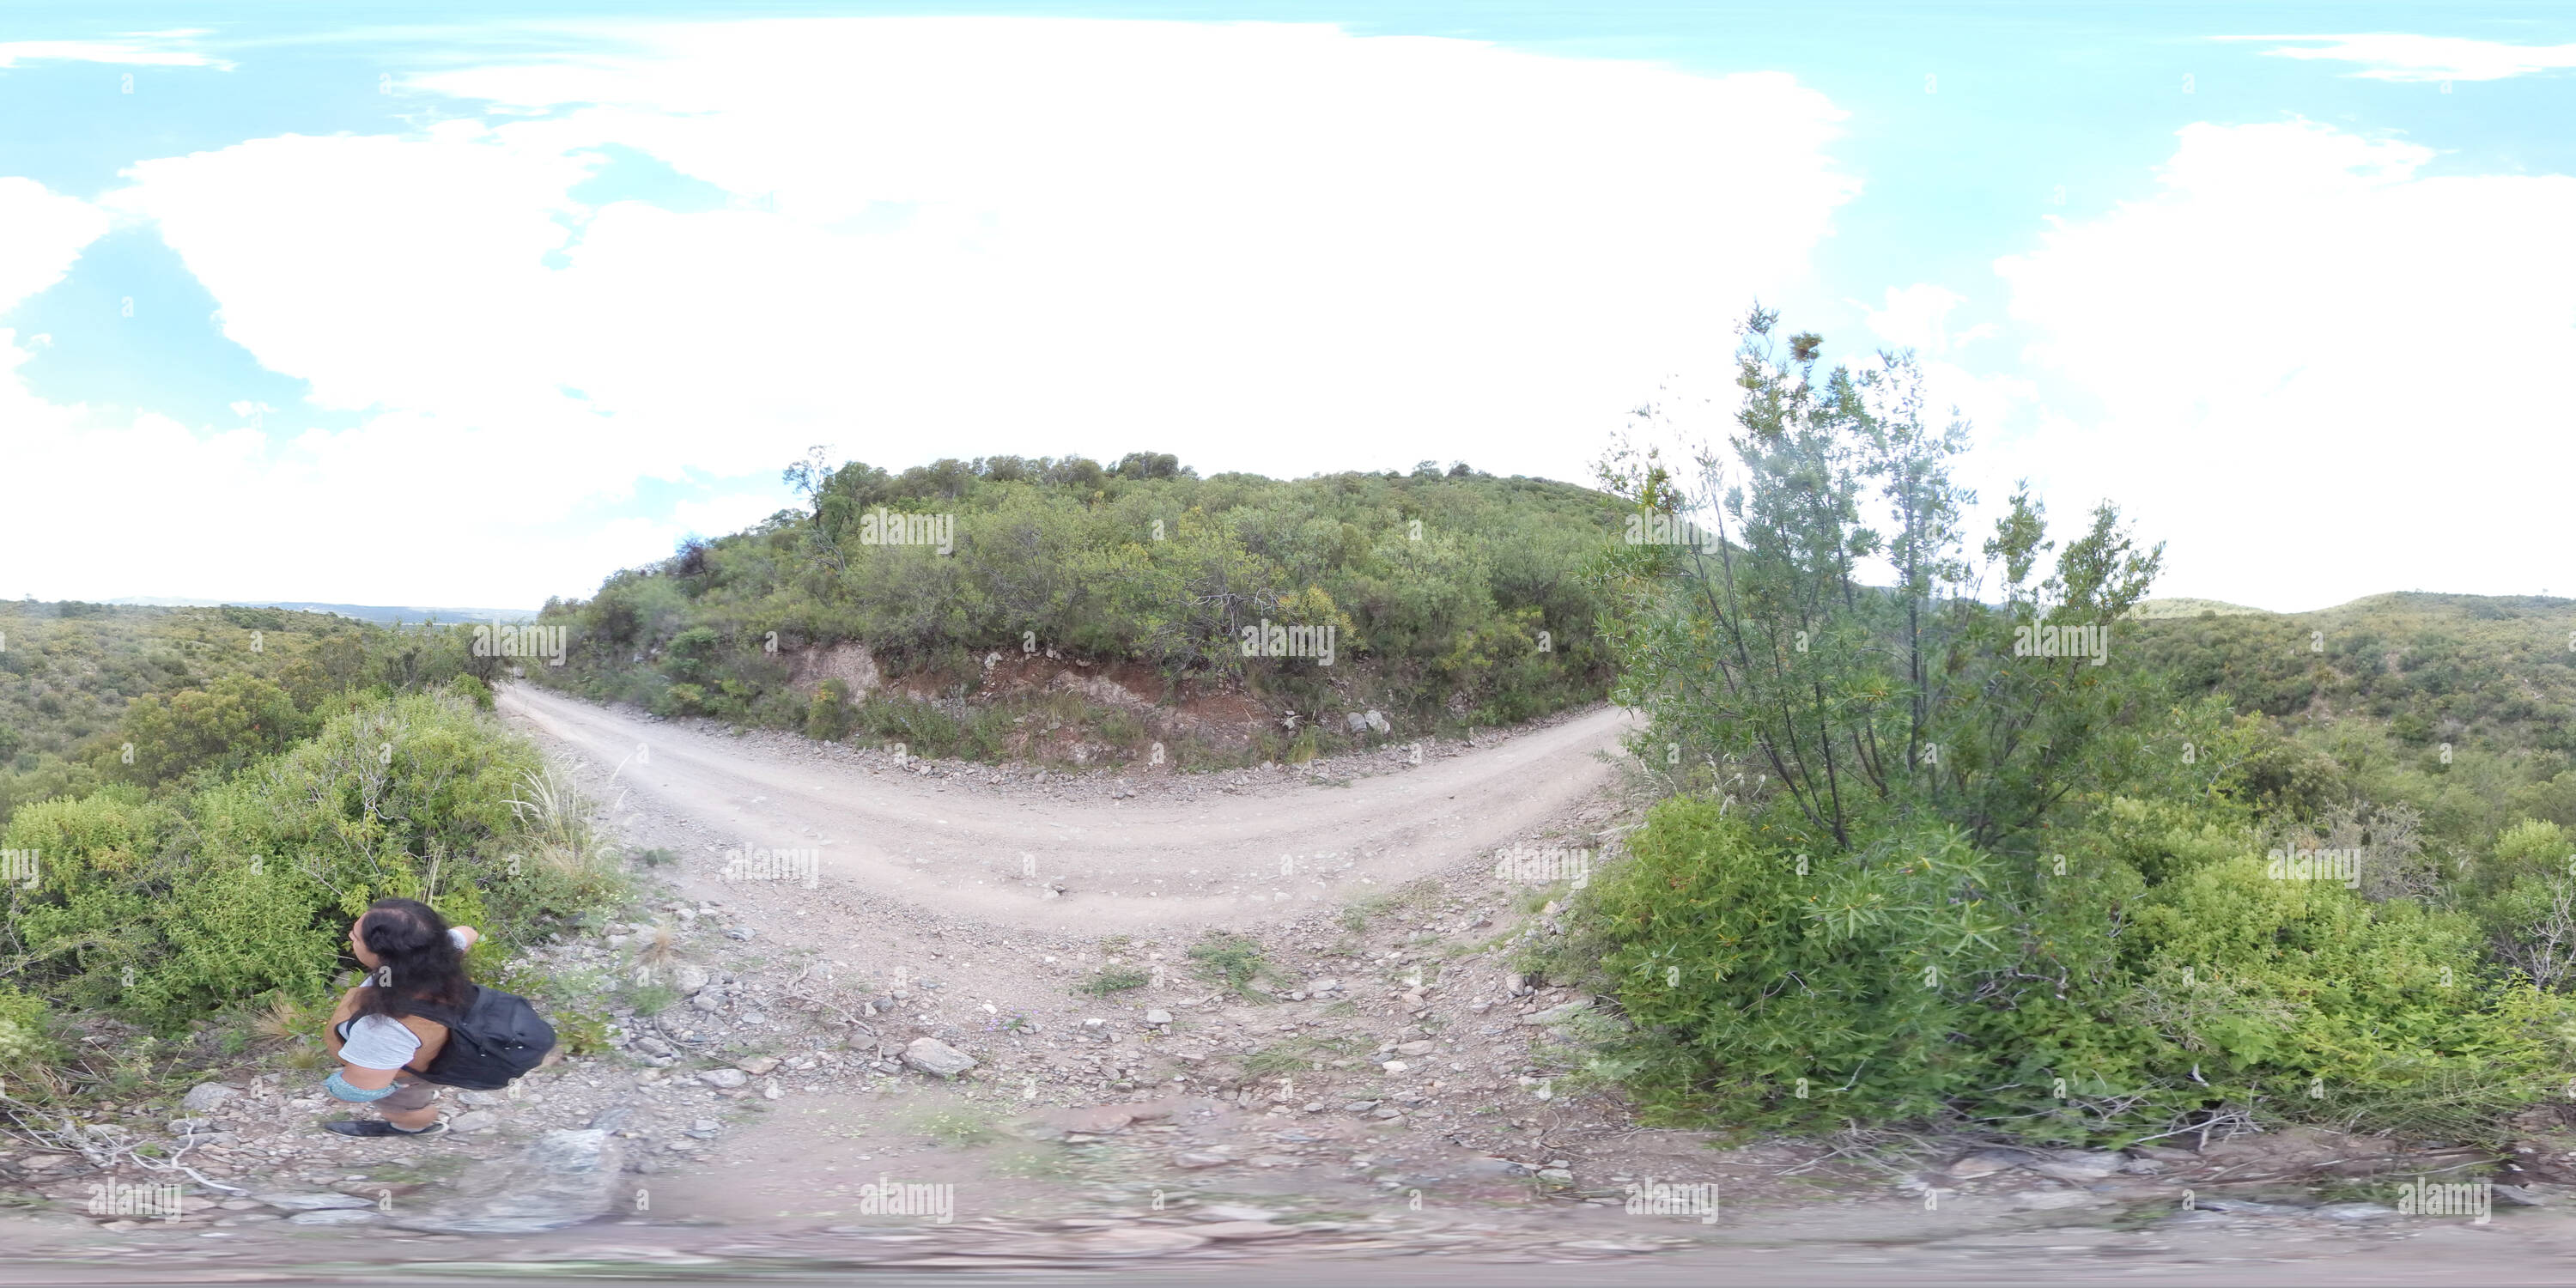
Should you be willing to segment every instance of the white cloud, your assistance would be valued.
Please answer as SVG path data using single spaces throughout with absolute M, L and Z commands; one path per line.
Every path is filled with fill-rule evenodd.
M 531 464 L 507 434 L 425 423 L 408 413 L 380 417 L 362 429 L 276 443 L 255 428 L 193 429 L 157 413 L 112 421 L 92 408 L 49 405 L 30 394 L 15 369 L 27 357 L 0 332 L 0 428 L 11 480 L 43 481 L 11 488 L 11 541 L 0 546 L 0 594 L 94 599 L 139 592 L 215 598 L 310 598 L 345 602 L 533 606 L 551 594 L 583 591 L 601 572 L 667 553 L 686 524 L 637 517 L 604 522 L 600 508 L 568 499 L 557 461 Z
M 228 70 L 234 65 L 184 46 L 191 32 L 137 33 L 127 38 L 99 41 L 34 41 L 0 42 L 0 69 L 42 61 L 71 61 L 133 66 L 210 66 Z
M 2496 80 L 2576 67 L 2576 44 L 2542 46 L 2398 33 L 2220 37 L 2229 40 L 2302 42 L 2264 51 L 2273 56 L 2363 64 L 2352 76 L 2402 82 L 2475 81 Z
M 332 405 L 405 407 L 532 436 L 614 432 L 616 467 L 669 477 L 684 463 L 725 475 L 773 467 L 815 441 L 899 464 L 932 453 L 1111 451 L 1190 443 L 1197 464 L 1289 472 L 1457 455 L 1531 471 L 1580 473 L 1579 434 L 1672 368 L 1724 350 L 1724 324 L 1753 293 L 1782 289 L 1854 185 L 1822 155 L 1840 113 L 1783 75 L 1700 78 L 1647 65 L 1543 58 L 1461 41 L 1353 37 L 1329 28 L 1000 19 L 869 19 L 628 28 L 582 59 L 444 73 L 420 86 L 549 115 L 404 139 L 284 137 L 140 165 L 114 205 L 151 218 L 222 304 L 228 334 Z M 633 201 L 586 209 L 568 195 L 610 143 L 637 148 L 736 195 L 732 208 L 682 215 Z
M 0 176 L 0 268 L 0 314 L 59 281 L 87 245 L 106 232 L 110 221 L 105 213 L 83 201 L 53 192 L 31 179 Z
M 790 508 L 793 502 L 781 494 L 729 493 L 700 501 L 683 501 L 674 506 L 673 517 L 679 527 L 702 536 L 716 536 L 743 530 L 767 519 L 782 509 Z
M 2112 496 L 2173 547 L 2167 590 L 2288 609 L 2320 606 L 2375 592 L 2421 588 L 2497 594 L 2576 590 L 2565 559 L 2563 482 L 2576 462 L 2576 424 L 2555 377 L 2576 367 L 2575 177 L 2510 175 L 2422 176 L 2430 149 L 2295 123 L 2184 129 L 2155 196 L 2046 233 L 2036 251 L 1998 261 L 2050 406 L 2042 430 L 2014 448 L 2016 466 L 2056 483 L 2063 516 L 2077 497 Z
M 1919 283 L 1903 288 L 1885 288 L 1885 308 L 1872 308 L 1863 301 L 1846 301 L 1865 311 L 1865 321 L 1873 333 L 1890 344 L 1929 355 L 1949 354 L 1977 340 L 1998 334 L 1999 329 L 1990 323 L 1976 325 L 1955 333 L 1949 329 L 1948 315 L 1959 305 L 1967 302 L 1967 298 L 1934 283 Z
M 132 479 L 130 525 L 47 559 L 63 593 L 283 594 L 341 600 L 507 604 L 587 590 L 605 569 L 660 556 L 681 531 L 725 532 L 773 513 L 779 499 L 741 491 L 682 506 L 666 521 L 599 522 L 641 480 L 758 477 L 820 443 L 880 465 L 957 455 L 1173 450 L 1198 467 L 1290 474 L 1463 457 L 1486 469 L 1583 478 L 1601 426 L 1669 372 L 1722 359 L 1744 301 L 1796 283 L 1834 208 L 1858 189 L 1824 154 L 1842 113 L 1783 74 L 1701 78 L 1646 64 L 1545 58 L 1458 40 L 1356 37 L 1328 27 L 995 19 L 857 19 L 594 29 L 581 55 L 448 72 L 406 86 L 481 102 L 492 113 L 400 137 L 286 135 L 137 164 L 102 204 L 157 228 L 218 301 L 223 329 L 268 368 L 310 381 L 317 404 L 366 413 L 361 428 L 278 444 L 151 419 L 98 429 L 88 409 L 38 407 L 10 377 L 38 477 Z M 612 144 L 642 151 L 731 194 L 724 208 L 695 213 L 573 197 Z M 129 588 L 143 558 L 169 561 Z
M 1876 335 L 1893 345 L 1938 353 L 1947 348 L 1945 317 L 1966 298 L 1945 288 L 1929 283 L 1919 283 L 1905 288 L 1889 287 L 1885 293 L 1886 308 L 1875 310 L 1862 301 L 1848 301 L 1865 311 L 1867 324 Z
M 1994 444 L 2037 393 L 2029 380 L 2009 374 L 1979 374 L 1964 365 L 1959 353 L 1972 343 L 2000 333 L 1995 323 L 1981 323 L 1953 332 L 1948 317 L 1969 298 L 1932 282 L 1884 289 L 1884 307 L 1874 308 L 1859 300 L 1846 301 L 1864 311 L 1864 321 L 1874 335 L 1894 348 L 1914 350 L 1922 378 L 1923 414 L 1927 424 L 1947 425 L 1954 417 L 1969 424 L 1974 442 Z M 1980 502 L 1993 503 L 2005 493 L 1991 484 L 1980 491 Z M 1878 365 L 1874 357 L 1858 365 L 1869 367 Z

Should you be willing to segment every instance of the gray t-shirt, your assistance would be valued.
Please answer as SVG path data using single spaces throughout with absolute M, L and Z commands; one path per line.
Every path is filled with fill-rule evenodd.
M 382 1015 L 369 1015 L 342 1022 L 338 1029 L 343 1040 L 341 1059 L 347 1065 L 374 1070 L 399 1070 L 407 1065 L 420 1046 L 419 1037 L 397 1019 Z M 451 928 L 449 936 L 461 952 L 468 947 L 458 928 Z M 371 977 L 360 986 L 373 986 Z

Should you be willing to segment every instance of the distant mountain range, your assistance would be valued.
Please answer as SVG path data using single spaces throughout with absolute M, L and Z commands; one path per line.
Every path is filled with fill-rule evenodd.
M 220 606 L 259 607 L 332 614 L 354 619 L 385 624 L 417 623 L 433 618 L 446 623 L 481 621 L 526 621 L 538 616 L 536 609 L 514 609 L 364 605 L 302 601 L 252 600 L 221 600 L 157 597 L 124 597 L 104 602 L 121 606 L 180 607 L 205 607 Z

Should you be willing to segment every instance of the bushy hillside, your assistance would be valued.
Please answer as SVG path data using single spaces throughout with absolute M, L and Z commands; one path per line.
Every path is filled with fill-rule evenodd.
M 415 896 L 493 935 L 477 964 L 496 970 L 515 946 L 625 894 L 621 857 L 591 825 L 585 806 L 491 715 L 487 679 L 508 663 L 469 628 L 399 629 L 277 609 L 128 607 L 23 603 L 0 606 L 0 700 L 12 753 L 0 783 L 0 843 L 10 879 L 0 894 L 0 1076 L 20 1103 L 86 1095 L 178 1056 L 185 1064 L 259 1041 L 310 1042 L 343 955 L 347 920 L 377 896 Z M 185 1052 L 138 1040 L 111 1070 L 85 1058 L 132 1027 L 200 1036 Z
M 2576 601 L 2536 596 L 2508 597 L 2398 593 L 2379 595 L 2307 614 L 2205 613 L 2138 622 L 2136 637 L 2156 661 L 2211 689 L 2226 691 L 2244 707 L 2306 725 L 2359 714 L 2389 720 L 2407 740 L 2423 744 L 2477 735 L 2509 746 L 2576 750 Z
M 947 461 L 894 474 L 859 463 L 791 468 L 810 503 L 747 532 L 689 545 L 661 565 L 617 574 L 589 601 L 549 604 L 541 622 L 568 628 L 569 664 L 528 669 L 541 682 L 670 714 L 905 740 L 916 749 L 979 756 L 1143 757 L 1159 742 L 1182 764 L 1293 756 L 1363 737 L 1415 738 L 1468 725 L 1514 722 L 1603 696 L 1610 672 L 1591 630 L 1599 599 L 1587 572 L 1628 509 L 1589 488 L 1427 466 L 1409 475 L 1340 474 L 1286 482 L 1237 473 L 1201 479 L 1168 456 L 1136 454 L 1108 469 L 1085 459 Z M 1349 716 L 1377 709 L 1388 727 L 1351 730 Z
M 1603 617 L 1623 691 L 1652 721 L 1633 749 L 1671 793 L 1626 840 L 1627 857 L 1571 897 L 1577 925 L 1531 963 L 1617 994 L 1634 1028 L 1603 1032 L 1592 1068 L 1674 1120 L 1825 1131 L 1875 1123 L 1940 1125 L 2053 1142 L 2126 1142 L 2208 1125 L 2283 1118 L 2497 1141 L 2532 1107 L 2560 1104 L 2576 1046 L 2576 787 L 2566 768 L 2574 617 L 2566 600 L 2385 595 L 2313 614 L 2133 615 L 2161 568 L 2162 547 L 2136 539 L 2109 504 L 2053 535 L 2043 501 L 2022 488 L 1991 532 L 1968 532 L 1949 467 L 1965 433 L 1925 426 L 1913 367 L 1825 368 L 1819 336 L 1774 336 L 1773 315 L 1755 313 L 1738 356 L 1746 400 L 1725 468 L 1704 471 L 1683 507 L 1651 468 L 1614 460 L 1638 504 L 1723 513 L 1733 545 L 1724 556 L 1614 550 L 1616 607 Z M 1893 589 L 1859 586 L 1855 566 L 1873 552 L 1903 572 Z
M 2517 819 L 2538 819 L 2576 830 L 2576 600 L 2401 593 L 2375 596 L 2311 613 L 2189 617 L 2139 622 L 2122 628 L 2143 663 L 2188 696 L 2219 695 L 2238 711 L 2263 714 L 2290 742 L 2257 767 L 2256 785 L 2276 803 L 2303 816 L 2358 798 L 2406 802 L 2422 812 L 2425 841 L 2447 859 L 2474 856 Z
M 88 602 L 0 602 L 0 821 L 21 803 L 118 782 L 149 788 L 203 771 L 221 773 L 283 747 L 312 730 L 348 692 L 416 690 L 460 674 L 495 676 L 501 660 L 472 657 L 470 636 L 445 630 L 389 629 L 325 614 L 247 607 L 124 607 Z

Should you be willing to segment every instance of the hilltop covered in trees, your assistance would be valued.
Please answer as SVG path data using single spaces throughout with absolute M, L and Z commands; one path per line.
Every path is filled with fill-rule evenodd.
M 859 463 L 800 462 L 786 472 L 808 502 L 744 533 L 686 544 L 671 560 L 611 577 L 589 601 L 550 604 L 542 620 L 571 627 L 571 664 L 531 675 L 597 698 L 632 701 L 658 712 L 832 732 L 841 720 L 813 706 L 843 700 L 802 665 L 815 651 L 856 642 L 886 674 L 886 694 L 850 692 L 846 723 L 926 749 L 988 755 L 1026 752 L 1002 728 L 1029 712 L 993 699 L 994 655 L 1105 665 L 1148 702 L 1175 711 L 1195 699 L 1242 698 L 1232 754 L 1257 758 L 1292 751 L 1315 727 L 1250 732 L 1282 711 L 1383 710 L 1401 736 L 1516 721 L 1602 697 L 1610 675 L 1590 629 L 1600 602 L 1588 569 L 1630 508 L 1586 487 L 1425 464 L 1409 474 L 1335 474 L 1285 482 L 1241 473 L 1202 478 L 1169 455 L 1137 453 L 1107 467 L 1083 458 L 946 460 L 896 473 Z M 1267 625 L 1334 629 L 1335 659 L 1245 657 L 1243 631 Z M 1141 754 L 1147 728 L 1109 708 L 1064 708 L 1049 719 L 1094 725 L 1115 754 Z M 1320 732 L 1327 744 L 1347 732 L 1337 723 Z

